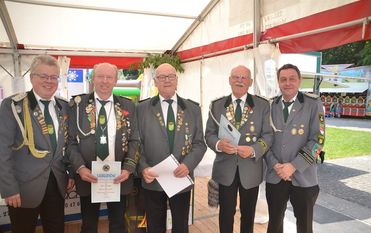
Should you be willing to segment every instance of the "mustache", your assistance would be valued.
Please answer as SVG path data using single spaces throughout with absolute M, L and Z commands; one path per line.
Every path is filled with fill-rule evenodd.
M 236 86 L 241 87 L 243 87 L 246 86 L 242 83 L 235 83 Z

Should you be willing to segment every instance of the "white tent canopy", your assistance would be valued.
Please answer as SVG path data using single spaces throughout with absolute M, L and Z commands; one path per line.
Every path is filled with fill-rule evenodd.
M 331 45 L 327 40 L 321 45 L 313 46 L 313 42 L 309 40 L 307 48 L 301 43 L 291 40 L 291 44 L 282 44 L 281 49 L 292 52 L 296 52 L 320 47 L 324 48 L 350 42 L 370 38 L 369 26 L 371 7 L 370 0 L 333 0 L 329 1 L 307 0 L 185 0 L 104 0 L 86 0 L 82 1 L 66 0 L 0 0 L 0 14 L 2 22 L 0 26 L 0 53 L 13 53 L 12 49 L 17 50 L 22 54 L 31 54 L 41 50 L 60 55 L 91 55 L 129 57 L 142 57 L 149 53 L 162 53 L 168 50 L 175 52 L 205 46 L 209 46 L 216 42 L 218 47 L 210 50 L 214 52 L 225 48 L 237 48 L 242 45 L 247 46 L 254 41 L 248 36 L 254 36 L 255 47 L 262 42 L 276 43 L 280 41 L 317 34 L 322 31 L 333 31 L 344 28 L 355 35 L 343 35 L 337 41 L 331 40 Z M 361 31 L 349 31 L 349 27 L 357 25 Z M 220 46 L 223 41 L 229 45 Z
M 0 47 L 11 47 L 12 43 L 21 44 L 24 49 L 55 49 L 85 51 L 160 53 L 170 49 L 183 34 L 209 2 L 209 0 L 138 0 L 132 1 L 126 0 L 122 1 L 108 0 L 103 1 L 95 0 L 76 1 L 72 0 L 51 0 L 47 1 L 31 0 L 24 1 L 0 0 L 3 14 L 8 12 L 10 21 L 4 21 L 8 25 L 0 24 Z M 14 35 L 7 36 L 6 27 L 14 30 Z

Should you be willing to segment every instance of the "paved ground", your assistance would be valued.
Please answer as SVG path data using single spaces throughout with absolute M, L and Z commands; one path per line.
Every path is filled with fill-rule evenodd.
M 345 118 L 326 118 L 325 121 L 326 122 L 326 126 L 337 127 L 342 128 L 353 129 L 353 130 L 370 131 L 371 133 L 371 119 L 363 119 Z
M 319 177 L 320 194 L 315 206 L 314 227 L 314 232 L 319 233 L 335 232 L 338 233 L 356 233 L 371 232 L 371 155 L 369 156 L 364 156 L 345 158 L 326 161 L 318 167 Z M 364 120 L 345 118 L 326 118 L 326 126 L 345 128 L 354 130 L 371 131 L 371 120 L 363 119 Z M 296 232 L 295 225 L 295 218 L 292 211 L 292 207 L 289 205 L 285 220 L 285 233 Z
M 364 156 L 330 160 L 326 160 L 323 164 L 319 165 L 319 184 L 321 190 L 315 207 L 314 228 L 314 233 L 326 233 L 330 232 L 343 233 L 356 233 L 371 232 L 371 155 L 369 156 Z M 332 127 L 337 127 L 350 129 L 354 130 L 371 131 L 371 120 L 367 119 L 335 118 L 326 118 L 326 125 Z M 211 176 L 211 168 L 214 157 L 213 153 L 208 151 L 199 167 L 196 170 L 196 175 L 207 176 Z M 285 218 L 285 233 L 292 233 L 296 232 L 295 218 L 293 214 L 292 208 L 289 203 Z

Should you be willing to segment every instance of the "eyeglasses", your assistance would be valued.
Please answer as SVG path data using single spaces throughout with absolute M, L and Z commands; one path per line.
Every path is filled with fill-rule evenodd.
M 110 81 L 115 79 L 115 77 L 114 76 L 106 75 L 95 75 L 94 77 L 97 79 L 101 80 L 105 80 L 103 79 Z
M 234 75 L 232 75 L 231 77 L 232 79 L 237 81 L 237 80 L 241 79 L 243 81 L 249 80 L 251 78 L 249 77 Z
M 32 75 L 31 73 L 31 76 L 34 75 L 38 77 L 43 81 L 46 82 L 44 81 L 58 82 L 60 78 L 60 76 L 56 75 L 49 75 L 42 73 L 41 74 L 37 73 L 33 73 Z
M 161 82 L 165 82 L 167 78 L 169 81 L 173 81 L 177 78 L 176 74 L 170 74 L 168 75 L 160 75 L 156 77 L 157 80 Z

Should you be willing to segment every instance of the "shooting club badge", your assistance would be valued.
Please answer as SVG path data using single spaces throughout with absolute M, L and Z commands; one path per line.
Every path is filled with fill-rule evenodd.
M 108 164 L 104 164 L 102 167 L 102 169 L 104 172 L 108 172 L 110 170 L 110 166 Z
M 170 131 L 174 131 L 175 126 L 174 122 L 169 122 L 168 125 L 168 130 Z

